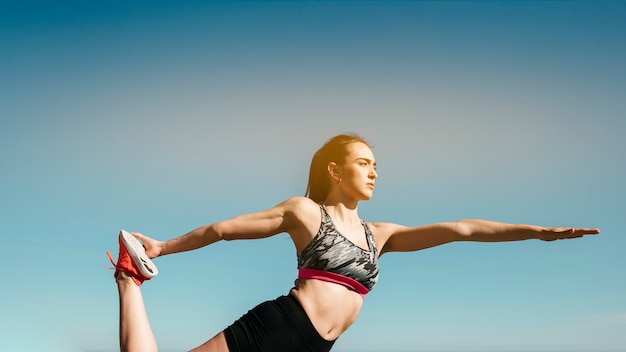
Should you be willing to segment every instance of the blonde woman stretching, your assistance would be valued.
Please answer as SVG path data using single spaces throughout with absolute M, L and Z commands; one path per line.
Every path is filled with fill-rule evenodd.
M 157 270 L 150 258 L 197 249 L 224 240 L 260 239 L 287 232 L 296 247 L 299 277 L 285 295 L 258 305 L 228 327 L 192 351 L 199 352 L 254 352 L 258 351 L 279 352 L 320 352 L 329 351 L 338 337 L 351 326 L 357 317 L 367 294 L 375 285 L 379 275 L 378 258 L 385 253 L 415 251 L 456 241 L 498 242 L 537 239 L 548 241 L 581 237 L 588 234 L 598 234 L 599 230 L 595 228 L 548 227 L 503 223 L 480 220 L 464 220 L 413 227 L 389 223 L 363 221 L 358 215 L 358 203 L 372 198 L 377 177 L 376 162 L 369 144 L 358 135 L 339 135 L 330 139 L 314 154 L 311 164 L 306 196 L 290 198 L 268 210 L 239 216 L 223 221 L 200 227 L 179 237 L 166 241 L 159 241 L 138 233 L 129 234 L 123 231 L 119 237 L 120 248 L 115 276 L 118 287 L 120 304 L 120 345 L 122 351 L 157 351 L 157 344 L 150 327 L 140 289 L 142 282 L 156 275 Z

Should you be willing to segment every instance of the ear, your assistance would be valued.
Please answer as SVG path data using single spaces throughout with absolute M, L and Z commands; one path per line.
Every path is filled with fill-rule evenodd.
M 334 162 L 330 162 L 328 165 L 327 169 L 331 178 L 337 183 L 340 182 L 341 178 L 340 171 L 340 167 Z

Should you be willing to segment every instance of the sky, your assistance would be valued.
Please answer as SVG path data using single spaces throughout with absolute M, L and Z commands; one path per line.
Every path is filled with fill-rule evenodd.
M 118 295 L 105 250 L 116 256 L 119 229 L 141 232 L 160 240 L 176 237 L 196 227 L 242 214 L 267 209 L 287 198 L 304 194 L 311 155 L 332 135 L 356 131 L 372 143 L 380 174 L 373 199 L 358 206 L 364 220 L 394 222 L 409 226 L 469 218 L 550 226 L 600 227 L 601 235 L 557 242 L 453 243 L 414 253 L 383 255 L 379 283 L 366 299 L 358 321 L 336 342 L 334 351 L 623 351 L 626 344 L 626 239 L 622 226 L 626 201 L 626 40 L 626 6 L 623 2 L 543 1 L 359 1 L 277 1 L 269 2 L 137 1 L 43 2 L 29 1 L 0 5 L 0 218 L 1 230 L 0 351 L 115 351 L 118 347 Z M 199 250 L 155 259 L 160 275 L 141 286 L 154 333 L 163 351 L 184 351 L 203 343 L 258 303 L 288 293 L 297 274 L 295 250 L 286 233 L 262 240 L 221 242 Z

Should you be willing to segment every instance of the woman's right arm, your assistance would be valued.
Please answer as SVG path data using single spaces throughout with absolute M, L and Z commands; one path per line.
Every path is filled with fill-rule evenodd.
M 288 232 L 297 225 L 296 214 L 305 201 L 310 203 L 310 199 L 302 197 L 293 197 L 269 209 L 264 211 L 237 216 L 227 220 L 199 227 L 181 236 L 165 241 L 158 241 L 138 233 L 132 233 L 143 242 L 148 256 L 152 258 L 159 256 L 197 249 L 222 240 L 256 239 L 269 237 L 284 232 Z

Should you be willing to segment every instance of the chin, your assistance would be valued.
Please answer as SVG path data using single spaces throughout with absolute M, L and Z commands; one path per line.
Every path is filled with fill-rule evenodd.
M 366 201 L 366 200 L 370 200 L 373 196 L 373 194 L 371 193 L 369 194 L 365 194 L 363 195 L 361 200 Z

